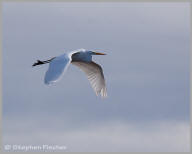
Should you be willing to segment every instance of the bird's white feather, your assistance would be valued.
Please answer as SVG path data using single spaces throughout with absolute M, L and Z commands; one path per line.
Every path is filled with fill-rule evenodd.
M 102 68 L 101 67 L 101 66 L 92 61 L 91 60 L 91 59 L 86 57 L 86 56 L 90 56 L 93 57 L 89 54 L 91 53 L 90 51 L 86 53 L 85 54 L 86 50 L 84 49 L 79 49 L 77 50 L 68 52 L 60 56 L 56 57 L 50 61 L 48 70 L 46 72 L 44 80 L 45 84 L 50 84 L 57 81 L 61 78 L 62 74 L 64 74 L 68 67 L 70 63 L 74 64 L 74 65 L 79 67 L 87 76 L 90 83 L 96 94 L 97 95 L 101 94 L 101 97 L 106 97 L 107 95 L 106 86 Z M 80 53 L 76 55 L 75 54 L 75 53 Z
M 45 84 L 50 84 L 59 80 L 64 73 L 67 69 L 71 61 L 71 56 L 68 54 L 64 54 L 55 58 L 50 62 L 49 67 L 45 75 L 45 76 L 44 80 Z
M 106 97 L 107 95 L 105 80 L 104 78 L 103 71 L 100 65 L 99 65 L 92 61 L 93 62 L 72 62 L 72 64 L 78 67 L 87 75 L 88 79 L 90 82 L 90 83 L 96 94 L 96 95 L 100 95 L 99 94 L 103 97 Z

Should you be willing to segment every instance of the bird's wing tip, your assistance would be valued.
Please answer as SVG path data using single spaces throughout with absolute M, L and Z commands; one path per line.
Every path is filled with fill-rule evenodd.
M 104 89 L 101 89 L 100 94 L 101 98 L 103 99 L 108 97 L 107 94 L 106 88 L 102 88 Z
M 105 95 L 101 95 L 101 99 L 102 97 L 103 99 L 108 97 L 106 93 Z
M 46 80 L 44 80 L 44 84 L 49 85 L 52 83 Z

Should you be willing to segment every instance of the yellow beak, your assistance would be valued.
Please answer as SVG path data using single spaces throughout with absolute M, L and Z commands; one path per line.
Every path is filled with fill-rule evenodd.
M 104 53 L 94 52 L 95 55 L 107 55 Z

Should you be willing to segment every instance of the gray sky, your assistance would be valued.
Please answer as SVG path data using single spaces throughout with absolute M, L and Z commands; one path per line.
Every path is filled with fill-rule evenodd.
M 189 59 L 190 37 L 190 8 L 188 3 L 12 3 L 3 3 L 3 129 L 3 138 L 4 144 L 53 144 L 66 145 L 68 151 L 149 151 L 189 151 Z M 38 59 L 44 60 L 78 48 L 84 48 L 90 50 L 104 51 L 107 56 L 93 56 L 94 61 L 102 65 L 107 83 L 108 98 L 103 100 L 95 95 L 85 75 L 74 66 L 70 66 L 67 72 L 59 82 L 51 86 L 44 85 L 43 79 L 48 65 L 32 68 L 31 65 Z M 146 141 L 144 146 L 141 141 Z

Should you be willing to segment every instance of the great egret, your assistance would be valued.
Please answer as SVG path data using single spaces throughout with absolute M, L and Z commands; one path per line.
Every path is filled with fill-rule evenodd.
M 46 84 L 51 84 L 59 80 L 64 72 L 66 71 L 70 63 L 80 68 L 87 76 L 89 81 L 90 81 L 91 85 L 95 92 L 97 96 L 100 94 L 102 98 L 107 96 L 106 87 L 103 71 L 101 66 L 92 61 L 92 55 L 104 55 L 106 54 L 92 51 L 88 51 L 84 49 L 77 49 L 79 50 L 72 51 L 65 53 L 60 56 L 51 58 L 51 59 L 44 61 L 36 60 L 38 61 L 31 66 L 34 66 L 49 63 L 49 67 L 45 75 L 44 82 Z

